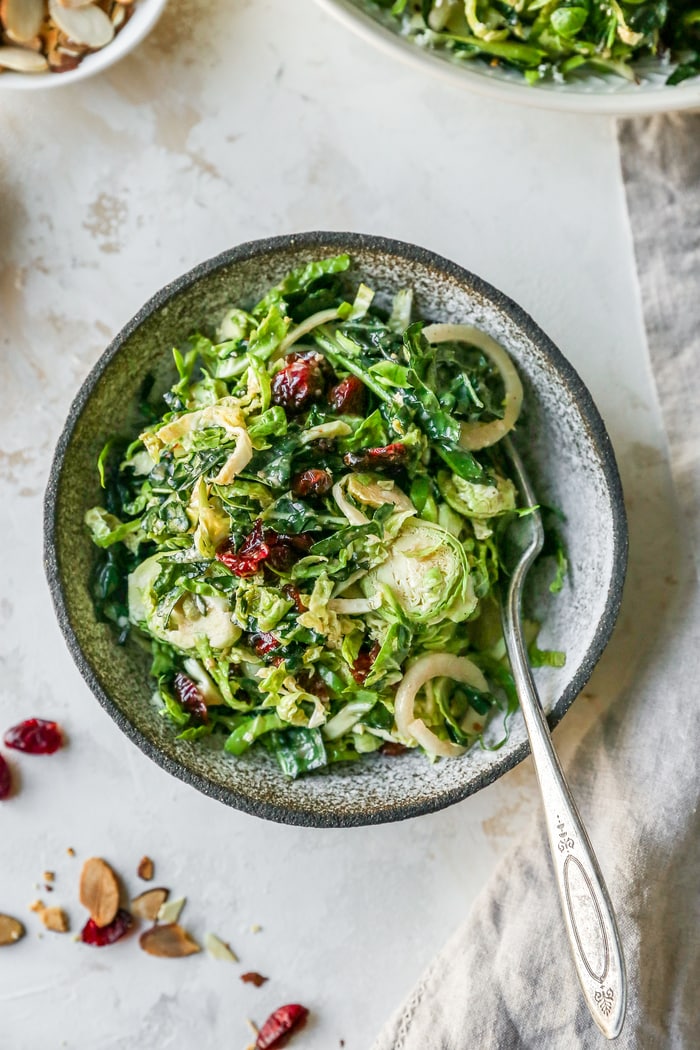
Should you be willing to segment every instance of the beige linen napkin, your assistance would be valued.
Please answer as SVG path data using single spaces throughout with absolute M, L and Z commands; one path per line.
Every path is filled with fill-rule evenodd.
M 601 862 L 618 917 L 628 969 L 629 1001 L 626 1025 L 614 1046 L 620 1050 L 687 1050 L 700 1046 L 700 841 L 698 811 L 698 762 L 700 754 L 700 606 L 695 565 L 690 553 L 700 531 L 700 115 L 624 122 L 618 132 L 652 364 L 666 426 L 676 490 L 653 505 L 629 506 L 632 559 L 641 542 L 657 545 L 660 586 L 639 591 L 656 602 L 652 628 L 635 639 L 641 656 L 632 679 L 580 743 L 566 771 Z M 542 821 L 537 814 L 530 832 L 499 867 L 463 925 L 439 954 L 408 999 L 378 1037 L 372 1050 L 589 1050 L 609 1045 L 594 1026 L 580 995 L 565 936 Z

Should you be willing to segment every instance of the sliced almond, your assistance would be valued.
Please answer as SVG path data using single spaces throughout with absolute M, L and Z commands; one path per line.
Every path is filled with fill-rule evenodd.
M 70 53 L 59 47 L 48 53 L 48 59 L 51 70 L 56 73 L 68 72 L 77 68 L 82 60 L 82 56 Z
M 172 924 L 176 923 L 186 902 L 186 898 L 179 898 L 166 901 L 161 907 L 158 912 L 157 919 L 166 924 Z
M 197 944 L 183 928 L 175 923 L 164 925 L 156 925 L 142 934 L 139 940 L 141 948 L 149 954 L 160 957 L 171 958 L 178 958 L 201 952 L 201 948 Z
M 0 0 L 0 17 L 8 33 L 14 41 L 20 42 L 30 41 L 38 35 L 45 15 L 45 0 Z
M 13 944 L 20 940 L 25 935 L 25 929 L 22 923 L 18 920 L 8 915 L 0 914 L 0 946 L 5 946 Z
M 0 46 L 0 68 L 23 73 L 38 73 L 45 72 L 48 68 L 48 62 L 44 56 L 32 50 L 11 46 Z
M 110 43 L 114 36 L 115 31 L 111 20 L 107 14 L 93 3 L 84 7 L 74 8 L 63 7 L 57 0 L 49 0 L 49 14 L 58 28 L 69 37 L 71 41 L 87 46 L 92 49 L 99 49 Z
M 6 44 L 15 43 L 26 49 L 29 49 L 36 52 L 41 52 L 43 49 L 43 43 L 41 35 L 38 35 L 28 40 L 21 40 L 14 37 L 12 33 L 5 31 Z
M 140 878 L 145 881 L 149 881 L 153 878 L 154 872 L 154 862 L 150 857 L 144 856 L 139 863 L 137 870 L 137 873 Z
M 239 959 L 227 943 L 223 941 L 216 935 L 212 933 L 206 933 L 204 940 L 205 948 L 212 957 L 218 960 L 237 963 Z
M 87 860 L 84 864 L 81 872 L 79 893 L 80 901 L 89 912 L 91 917 L 99 927 L 103 927 L 112 922 L 116 915 L 119 905 L 119 885 L 115 874 L 109 865 L 101 858 L 94 857 Z
M 167 899 L 169 894 L 168 890 L 164 888 L 154 888 L 142 893 L 132 900 L 131 905 L 131 911 L 133 915 L 150 921 L 155 921 L 161 908 Z
M 43 909 L 40 913 L 40 917 L 45 927 L 52 931 L 62 933 L 68 932 L 70 927 L 68 917 L 63 909 L 59 907 L 50 907 Z

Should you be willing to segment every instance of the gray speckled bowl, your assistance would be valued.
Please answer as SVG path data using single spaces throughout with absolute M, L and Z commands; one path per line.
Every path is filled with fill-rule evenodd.
M 268 754 L 230 758 L 216 741 L 176 742 L 174 729 L 152 703 L 146 655 L 134 645 L 118 646 L 110 626 L 96 621 L 87 585 L 95 551 L 82 523 L 85 510 L 100 501 L 95 459 L 107 438 L 128 428 L 128 408 L 135 405 L 145 373 L 167 369 L 171 346 L 199 327 L 217 320 L 229 303 L 249 304 L 290 269 L 316 257 L 348 251 L 354 260 L 352 274 L 388 294 L 412 285 L 418 315 L 432 321 L 469 322 L 485 330 L 507 347 L 517 364 L 526 389 L 527 414 L 518 441 L 532 472 L 540 501 L 563 509 L 571 572 L 562 594 L 552 597 L 541 587 L 542 644 L 567 651 L 566 668 L 537 671 L 538 686 L 552 725 L 560 720 L 588 679 L 611 633 L 619 606 L 626 563 L 627 537 L 621 486 L 610 441 L 588 391 L 570 365 L 526 313 L 494 288 L 456 265 L 415 246 L 371 236 L 340 233 L 309 233 L 246 243 L 200 265 L 156 294 L 113 341 L 79 390 L 57 446 L 45 503 L 45 566 L 58 618 L 75 661 L 93 692 L 123 732 L 164 769 L 218 800 L 268 819 L 311 826 L 349 826 L 401 819 L 445 807 L 484 787 L 520 761 L 529 751 L 520 713 L 515 715 L 509 741 L 498 752 L 476 748 L 461 758 L 432 764 L 416 752 L 396 758 L 374 757 L 292 782 L 286 779 Z

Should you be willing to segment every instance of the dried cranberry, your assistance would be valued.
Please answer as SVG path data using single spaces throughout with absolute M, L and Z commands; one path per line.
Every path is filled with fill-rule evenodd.
M 258 518 L 252 531 L 245 539 L 239 551 L 235 552 L 229 541 L 216 552 L 216 558 L 229 568 L 231 572 L 240 577 L 245 577 L 255 574 L 259 569 L 260 563 L 266 559 L 271 551 L 265 539 L 265 532 L 262 521 Z
M 6 746 L 21 751 L 32 754 L 52 754 L 62 747 L 63 741 L 60 728 L 56 722 L 32 718 L 24 721 L 12 727 L 5 733 L 4 742 Z
M 258 988 L 268 981 L 268 978 L 255 971 L 251 971 L 245 973 L 240 976 L 241 981 L 254 984 Z
M 2 755 L 0 755 L 0 801 L 9 798 L 12 790 L 12 779 L 10 767 Z
M 200 690 L 193 680 L 181 672 L 176 672 L 173 681 L 173 687 L 180 705 L 192 716 L 195 721 L 201 724 L 206 724 L 208 720 L 207 708 Z
M 293 495 L 301 497 L 314 496 L 322 496 L 329 492 L 333 484 L 332 474 L 326 469 L 309 469 L 294 476 L 291 483 L 291 490 Z
M 271 399 L 274 404 L 282 406 L 288 412 L 297 413 L 308 409 L 314 401 L 322 397 L 324 386 L 324 380 L 317 354 L 305 356 L 293 353 L 288 355 L 284 367 L 273 376 L 271 387 Z
M 370 470 L 391 472 L 404 467 L 408 459 L 408 450 L 403 443 L 394 443 L 387 446 L 363 449 L 356 452 L 349 452 L 343 457 L 345 464 L 353 470 L 360 471 Z
M 216 552 L 216 557 L 236 575 L 243 578 L 252 575 L 263 567 L 263 563 L 280 572 L 288 570 L 300 556 L 308 551 L 314 540 L 310 533 L 301 533 L 296 535 L 278 534 L 273 529 L 264 527 L 261 519 L 257 519 L 252 531 L 245 539 L 238 552 L 234 552 L 229 541 Z
M 397 742 L 387 741 L 382 746 L 380 749 L 381 753 L 388 756 L 397 756 L 405 753 L 409 750 L 406 746 Z
M 317 697 L 322 700 L 327 700 L 329 696 L 328 688 L 323 680 L 317 673 L 307 670 L 297 674 L 297 680 L 300 686 L 307 692 Z
M 112 944 L 127 934 L 133 926 L 133 919 L 130 913 L 123 909 L 119 909 L 114 919 L 107 926 L 99 927 L 92 918 L 88 919 L 81 932 L 81 939 L 84 943 L 94 946 L 104 946 Z
M 366 388 L 360 379 L 354 375 L 350 375 L 341 381 L 328 392 L 328 402 L 339 414 L 352 415 L 363 415 L 365 411 L 366 399 Z
M 353 665 L 352 674 L 355 679 L 359 684 L 363 684 L 369 675 L 375 661 L 380 650 L 380 647 L 376 642 L 369 651 L 361 651 L 358 655 Z
M 302 613 L 306 611 L 307 607 L 302 601 L 300 592 L 297 587 L 291 584 L 288 584 L 283 587 L 283 593 L 289 600 L 293 601 L 297 612 Z
M 278 648 L 281 643 L 271 632 L 258 632 L 250 636 L 250 640 L 257 654 L 261 656 L 265 655 Z
M 309 550 L 315 540 L 310 533 L 301 533 L 293 535 L 276 533 L 272 530 L 268 530 L 270 547 L 269 555 L 266 564 L 279 572 L 287 572 L 295 562 Z
M 298 1004 L 291 1004 L 280 1007 L 270 1015 L 258 1033 L 255 1045 L 255 1050 L 278 1050 L 287 1045 L 289 1039 L 293 1032 L 300 1030 L 306 1022 L 309 1011 L 304 1007 Z

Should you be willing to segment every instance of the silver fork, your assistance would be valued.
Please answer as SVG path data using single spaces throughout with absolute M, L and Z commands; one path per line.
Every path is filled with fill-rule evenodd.
M 515 520 L 508 530 L 504 551 L 504 561 L 511 574 L 501 605 L 504 636 L 539 784 L 552 859 L 569 941 L 584 998 L 595 1022 L 607 1039 L 615 1039 L 622 1030 L 626 1010 L 626 972 L 615 916 L 598 863 L 558 760 L 528 662 L 521 622 L 522 591 L 526 575 L 543 546 L 544 534 L 540 511 L 535 509 Z M 510 438 L 506 436 L 500 444 L 510 460 L 525 506 L 535 508 L 536 500 L 521 459 Z

